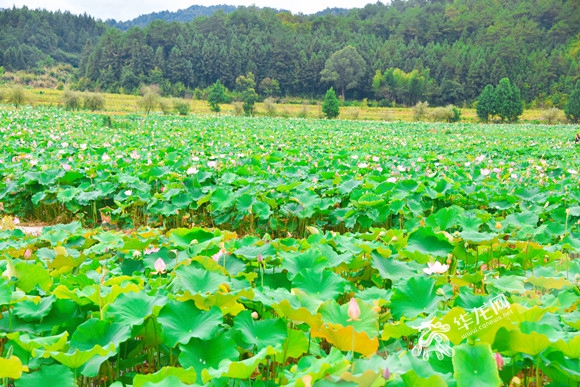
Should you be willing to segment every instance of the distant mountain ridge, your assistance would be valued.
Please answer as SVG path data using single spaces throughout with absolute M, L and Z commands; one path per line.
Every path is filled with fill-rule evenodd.
M 199 5 L 193 5 L 185 9 L 174 11 L 167 11 L 155 12 L 141 15 L 131 20 L 125 21 L 108 20 L 107 23 L 110 26 L 115 27 L 121 30 L 127 30 L 133 27 L 145 27 L 153 21 L 158 20 L 162 20 L 166 22 L 189 22 L 199 17 L 209 17 L 218 11 L 222 11 L 227 14 L 236 10 L 239 6 L 235 6 L 222 4 L 222 5 L 205 6 Z M 349 10 L 345 8 L 339 8 L 335 7 L 325 9 L 314 14 L 314 16 L 321 16 L 330 15 L 334 16 L 347 14 Z M 282 13 L 284 10 L 280 10 Z
M 230 13 L 236 10 L 238 6 L 224 5 L 203 6 L 199 5 L 193 5 L 185 9 L 181 9 L 177 11 L 167 11 L 155 12 L 138 16 L 139 17 L 126 21 L 121 21 L 111 20 L 107 21 L 108 25 L 118 28 L 122 30 L 127 30 L 133 27 L 145 27 L 153 21 L 158 20 L 162 20 L 168 22 L 189 22 L 198 17 L 209 17 L 220 10 L 226 13 Z

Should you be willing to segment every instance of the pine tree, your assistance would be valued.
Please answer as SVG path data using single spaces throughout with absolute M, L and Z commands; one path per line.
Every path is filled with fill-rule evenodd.
M 478 99 L 476 107 L 476 111 L 477 115 L 481 121 L 488 122 L 491 117 L 496 114 L 496 99 L 494 87 L 490 84 L 488 84 L 481 93 Z
M 569 97 L 566 105 L 564 111 L 568 119 L 574 123 L 578 123 L 580 120 L 580 80 L 576 84 L 575 88 L 572 92 Z
M 327 119 L 332 119 L 338 117 L 340 112 L 339 103 L 338 99 L 332 86 L 326 93 L 322 106 L 322 110 Z
M 496 107 L 496 114 L 504 121 L 515 122 L 523 112 L 523 105 L 519 89 L 514 85 L 512 86 L 508 78 L 502 78 L 497 86 L 495 91 Z

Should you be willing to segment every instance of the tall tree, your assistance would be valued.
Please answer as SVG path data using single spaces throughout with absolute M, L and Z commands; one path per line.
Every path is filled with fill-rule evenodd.
M 481 93 L 478 99 L 476 107 L 476 113 L 481 121 L 488 122 L 491 117 L 496 114 L 496 99 L 494 87 L 490 84 L 488 84 Z
M 334 83 L 335 86 L 341 90 L 341 94 L 343 101 L 345 98 L 345 90 L 353 88 L 357 85 L 360 79 L 364 77 L 366 68 L 366 63 L 363 57 L 357 52 L 355 48 L 349 45 L 331 55 L 326 61 L 324 70 L 321 73 L 321 81 Z

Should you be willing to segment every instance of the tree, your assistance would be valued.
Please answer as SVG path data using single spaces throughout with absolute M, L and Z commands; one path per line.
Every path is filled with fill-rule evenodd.
M 568 119 L 573 122 L 577 124 L 580 120 L 580 80 L 576 84 L 575 88 L 572 92 L 569 97 L 566 105 L 564 111 Z
M 332 86 L 326 93 L 322 106 L 322 110 L 327 119 L 332 119 L 338 117 L 340 112 L 339 103 L 338 99 Z
M 481 93 L 478 99 L 476 107 L 476 113 L 481 121 L 488 122 L 491 117 L 496 114 L 496 100 L 495 91 L 493 85 L 488 84 Z
M 517 121 L 519 116 L 523 113 L 523 104 L 519 90 L 516 86 L 511 84 L 508 78 L 502 78 L 497 86 L 495 90 L 496 110 L 497 115 L 501 117 L 502 121 L 506 121 L 513 122 Z
M 254 105 L 259 99 L 258 95 L 255 90 L 256 85 L 254 75 L 252 72 L 248 72 L 246 76 L 240 75 L 236 80 L 236 87 L 237 91 L 241 93 L 241 97 L 243 104 L 243 108 L 246 115 L 250 116 L 253 111 Z
M 208 97 L 208 102 L 210 106 L 210 109 L 212 112 L 219 113 L 221 110 L 220 104 L 225 103 L 226 101 L 225 87 L 221 83 L 219 79 L 213 84 L 210 90 Z
M 354 88 L 365 74 L 366 63 L 363 57 L 359 54 L 355 48 L 349 45 L 341 50 L 337 51 L 330 56 L 325 63 L 325 67 L 321 72 L 321 81 L 334 83 L 337 88 L 341 90 L 342 99 L 345 100 L 345 89 L 349 89 Z

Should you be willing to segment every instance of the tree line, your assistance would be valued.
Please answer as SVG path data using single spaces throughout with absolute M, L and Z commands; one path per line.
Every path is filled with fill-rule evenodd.
M 370 99 L 383 106 L 402 105 L 411 106 L 420 101 L 427 101 L 434 106 L 469 104 L 476 100 L 487 84 L 499 84 L 501 79 L 508 78 L 519 90 L 524 104 L 540 103 L 564 108 L 580 75 L 580 6 L 577 1 L 549 0 L 483 2 L 472 0 L 395 0 L 386 5 L 379 2 L 349 11 L 346 15 L 311 16 L 251 7 L 239 7 L 232 13 L 219 12 L 185 23 L 154 21 L 146 27 L 119 31 L 89 17 L 14 8 L 0 12 L 0 64 L 8 70 L 33 69 L 46 60 L 73 64 L 77 69 L 75 87 L 82 90 L 136 93 L 144 85 L 158 84 L 165 95 L 181 96 L 206 92 L 218 79 L 228 90 L 236 90 L 238 77 L 252 73 L 258 97 L 302 96 L 308 98 L 321 98 L 331 86 L 346 99 Z M 347 49 L 355 69 L 342 68 L 336 56 Z M 55 27 L 50 18 L 61 20 L 61 26 Z M 50 38 L 43 44 L 40 36 Z

